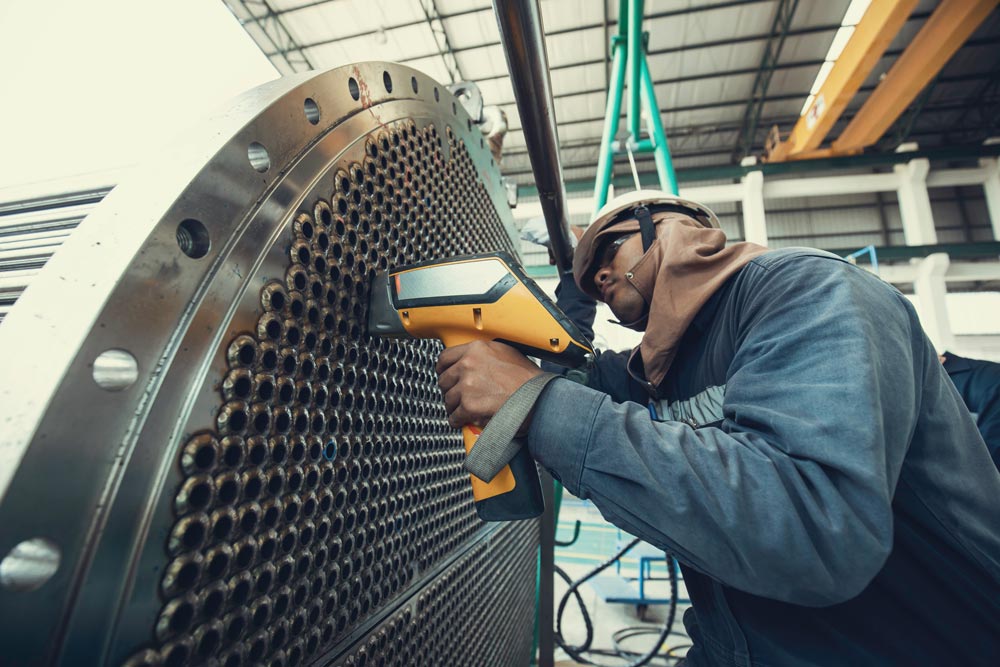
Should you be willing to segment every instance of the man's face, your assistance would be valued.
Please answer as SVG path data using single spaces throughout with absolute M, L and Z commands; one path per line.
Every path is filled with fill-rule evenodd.
M 630 282 L 626 279 L 625 274 L 631 270 L 643 255 L 643 251 L 641 234 L 634 232 L 618 237 L 603 245 L 599 261 L 599 267 L 594 276 L 594 283 L 600 294 L 600 299 L 607 304 L 618 319 L 622 322 L 632 322 L 641 318 L 644 314 L 646 305 L 644 299 Z

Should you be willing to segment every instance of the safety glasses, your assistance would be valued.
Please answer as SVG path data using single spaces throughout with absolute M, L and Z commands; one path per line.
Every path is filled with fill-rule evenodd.
M 602 252 L 598 266 L 601 268 L 608 266 L 613 260 L 620 248 L 627 240 L 636 235 L 637 232 L 630 233 L 620 236 L 609 243 Z

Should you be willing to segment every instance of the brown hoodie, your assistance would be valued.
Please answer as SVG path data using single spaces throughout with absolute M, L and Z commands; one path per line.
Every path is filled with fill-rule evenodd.
M 631 276 L 626 278 L 644 299 L 648 307 L 646 317 L 625 325 L 645 333 L 640 344 L 633 353 L 640 352 L 647 381 L 657 387 L 670 369 L 678 343 L 699 310 L 726 280 L 754 257 L 768 251 L 767 247 L 745 242 L 726 247 L 726 235 L 719 229 L 705 227 L 693 217 L 673 212 L 658 212 L 651 215 L 657 234 L 651 246 L 630 271 Z M 574 256 L 574 274 L 580 289 L 597 300 L 600 296 L 593 279 L 598 269 L 596 255 L 603 239 L 625 233 L 639 231 L 639 222 L 633 218 L 622 221 L 608 220 L 591 226 L 581 239 Z

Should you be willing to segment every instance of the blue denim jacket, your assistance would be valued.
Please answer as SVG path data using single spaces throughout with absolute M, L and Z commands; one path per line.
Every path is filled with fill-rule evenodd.
M 671 371 L 652 397 L 643 389 L 641 368 L 626 369 L 627 353 L 600 354 L 585 386 L 561 379 L 551 382 L 537 404 L 529 435 L 529 449 L 573 494 L 591 500 L 609 521 L 678 557 L 693 605 L 684 620 L 694 644 L 687 665 L 1000 665 L 1000 476 L 973 421 L 945 373 L 909 302 L 890 285 L 826 252 L 790 248 L 763 254 L 734 275 L 702 309 L 682 341 Z M 649 402 L 660 420 L 651 421 Z

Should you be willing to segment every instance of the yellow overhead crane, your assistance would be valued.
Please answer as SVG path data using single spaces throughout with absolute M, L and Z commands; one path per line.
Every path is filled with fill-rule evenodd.
M 769 141 L 765 158 L 770 162 L 854 154 L 875 143 L 910 104 L 997 5 L 998 0 L 943 0 L 838 138 L 826 149 L 819 148 L 823 140 L 903 25 L 916 4 L 916 0 L 873 0 L 811 104 L 799 119 L 786 140 Z

